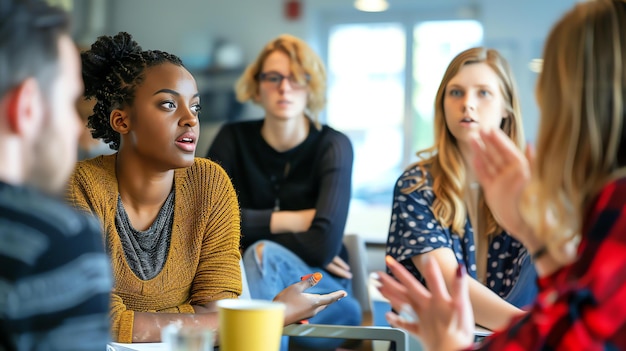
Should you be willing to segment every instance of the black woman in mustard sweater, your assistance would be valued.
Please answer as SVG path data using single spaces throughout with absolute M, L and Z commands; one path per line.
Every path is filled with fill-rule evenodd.
M 117 153 L 80 162 L 71 178 L 67 198 L 72 205 L 96 215 L 101 221 L 107 251 L 110 255 L 114 281 L 111 305 L 111 327 L 114 340 L 122 342 L 159 342 L 161 329 L 170 323 L 219 329 L 216 304 L 219 299 L 235 298 L 241 293 L 240 250 L 240 218 L 236 194 L 227 174 L 215 163 L 195 156 L 199 124 L 200 99 L 195 79 L 185 68 L 178 57 L 161 51 L 143 49 L 126 33 L 122 32 L 113 37 L 101 36 L 82 56 L 85 97 L 97 99 L 88 123 L 94 137 L 103 139 Z M 302 293 L 307 288 L 316 284 L 320 277 L 316 273 L 313 279 L 290 285 L 274 298 L 286 305 L 285 324 L 309 318 L 346 294 L 340 290 L 325 295 Z

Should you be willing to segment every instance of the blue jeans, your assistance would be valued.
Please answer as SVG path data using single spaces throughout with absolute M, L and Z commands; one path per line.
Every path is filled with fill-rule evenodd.
M 288 286 L 299 281 L 301 276 L 315 272 L 323 273 L 323 278 L 317 285 L 306 290 L 307 293 L 324 294 L 343 289 L 348 292 L 348 296 L 330 305 L 325 309 L 310 319 L 310 323 L 315 324 L 348 325 L 360 325 L 362 314 L 360 306 L 357 300 L 351 296 L 351 280 L 335 277 L 322 268 L 309 266 L 300 258 L 292 252 L 279 244 L 264 240 L 255 243 L 244 252 L 243 260 L 252 299 L 272 300 L 281 291 Z M 335 349 L 343 343 L 344 339 L 294 337 L 292 341 L 299 346 L 315 350 Z M 259 261 L 256 250 L 258 245 L 264 245 L 261 264 Z M 283 337 L 281 351 L 287 350 L 289 342 L 288 337 Z
M 538 293 L 537 278 L 537 273 L 533 263 L 529 255 L 523 256 L 523 260 L 518 278 L 512 289 L 504 299 L 518 308 L 524 307 L 534 302 Z

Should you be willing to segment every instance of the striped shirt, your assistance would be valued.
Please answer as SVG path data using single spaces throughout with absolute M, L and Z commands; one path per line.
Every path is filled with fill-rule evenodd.
M 98 222 L 94 219 L 81 214 L 55 199 L 48 197 L 29 189 L 0 182 L 0 350 L 104 350 L 110 337 L 108 319 L 109 296 L 112 284 L 109 262 L 104 250 Z

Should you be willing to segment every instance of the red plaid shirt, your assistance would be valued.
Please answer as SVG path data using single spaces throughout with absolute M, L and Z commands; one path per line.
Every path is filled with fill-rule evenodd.
M 578 250 L 579 258 L 576 262 L 563 268 L 551 275 L 538 280 L 540 292 L 535 303 L 526 315 L 514 320 L 506 330 L 495 333 L 475 348 L 482 350 L 626 350 L 626 177 L 606 185 L 597 198 L 584 221 L 583 237 Z

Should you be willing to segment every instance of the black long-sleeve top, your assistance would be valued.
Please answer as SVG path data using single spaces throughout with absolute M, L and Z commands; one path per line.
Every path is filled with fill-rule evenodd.
M 244 249 L 261 239 L 274 241 L 289 249 L 310 265 L 324 267 L 337 255 L 346 258 L 341 246 L 348 212 L 351 193 L 351 179 L 353 159 L 353 150 L 350 140 L 342 133 L 324 125 L 319 131 L 311 123 L 309 135 L 301 144 L 286 152 L 278 152 L 268 145 L 261 135 L 262 120 L 231 123 L 223 126 L 210 147 L 207 157 L 219 163 L 231 177 L 239 198 L 241 208 L 242 234 L 241 244 Z M 300 210 L 312 208 L 317 211 L 309 231 L 299 233 L 271 234 L 269 221 L 274 210 Z

